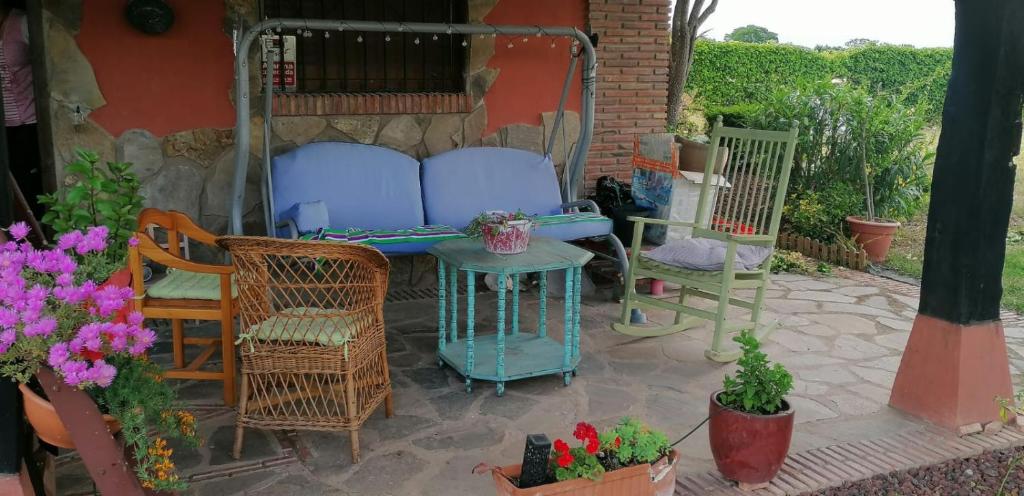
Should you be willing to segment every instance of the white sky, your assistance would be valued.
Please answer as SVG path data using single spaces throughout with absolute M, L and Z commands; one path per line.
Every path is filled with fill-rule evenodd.
M 841 45 L 852 38 L 867 38 L 895 44 L 911 44 L 919 47 L 952 46 L 954 29 L 954 0 L 720 0 L 716 10 L 702 27 L 702 31 L 710 29 L 709 36 L 720 40 L 736 27 L 752 24 L 763 26 L 779 35 L 780 42 L 812 47 L 816 45 Z

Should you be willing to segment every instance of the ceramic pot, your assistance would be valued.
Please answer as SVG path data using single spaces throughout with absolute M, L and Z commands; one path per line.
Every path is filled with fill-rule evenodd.
M 794 412 L 788 403 L 784 402 L 782 411 L 773 415 L 756 415 L 742 412 L 725 407 L 717 400 L 721 391 L 717 391 L 710 396 L 710 408 L 709 435 L 712 454 L 718 469 L 726 479 L 752 484 L 759 484 L 771 481 L 781 467 L 787 456 L 791 440 L 794 422 Z
M 885 261 L 893 239 L 894 235 L 900 226 L 899 222 L 883 219 L 878 219 L 870 221 L 858 216 L 850 216 L 846 218 L 853 238 L 867 253 L 868 257 L 872 262 L 881 263 Z
M 585 479 L 577 479 L 521 489 L 515 486 L 508 477 L 518 477 L 521 472 L 521 465 L 515 465 L 500 467 L 492 471 L 497 496 L 619 496 L 623 495 L 638 496 L 670 496 L 674 494 L 676 478 L 676 465 L 680 455 L 674 449 L 669 456 L 660 460 L 653 465 L 646 464 L 629 467 L 605 473 L 599 482 Z
M 71 436 L 50 402 L 37 394 L 24 384 L 19 384 L 19 389 L 22 394 L 25 414 L 37 435 L 40 439 L 54 446 L 69 449 L 76 449 Z M 115 418 L 106 414 L 102 416 L 112 436 L 121 430 L 121 426 Z
M 484 248 L 489 252 L 497 254 L 517 254 L 527 251 L 533 221 L 529 219 L 524 219 L 485 225 L 483 231 Z
M 705 170 L 708 152 L 709 152 L 709 145 L 695 141 L 686 139 L 679 139 L 678 141 L 681 145 L 678 158 L 679 162 L 679 170 L 703 173 Z M 714 169 L 714 173 L 721 175 L 728 160 L 729 149 L 725 147 L 720 147 L 717 155 Z

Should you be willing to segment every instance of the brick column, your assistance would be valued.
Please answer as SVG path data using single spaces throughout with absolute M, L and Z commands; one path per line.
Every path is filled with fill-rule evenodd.
M 611 174 L 622 180 L 629 180 L 631 175 L 632 141 L 637 133 L 665 132 L 669 52 L 670 0 L 589 0 L 589 22 L 591 31 L 600 35 L 597 57 L 599 63 L 596 90 L 595 130 L 586 168 L 584 187 L 587 192 L 593 191 L 597 177 Z

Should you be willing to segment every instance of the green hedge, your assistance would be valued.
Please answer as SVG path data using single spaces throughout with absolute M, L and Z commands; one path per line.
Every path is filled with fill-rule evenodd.
M 698 40 L 687 88 L 709 115 L 747 110 L 743 106 L 755 105 L 765 102 L 780 88 L 795 87 L 805 82 L 825 81 L 840 77 L 874 92 L 878 91 L 905 96 L 907 104 L 916 106 L 932 121 L 938 121 L 950 72 L 952 50 L 948 48 L 918 48 L 889 45 L 875 45 L 845 50 L 817 51 L 797 46 L 780 44 L 759 44 Z

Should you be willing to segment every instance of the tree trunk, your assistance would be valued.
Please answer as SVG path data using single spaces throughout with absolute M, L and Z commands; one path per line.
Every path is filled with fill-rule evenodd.
M 926 240 L 920 308 L 919 313 L 957 324 L 968 324 L 997 320 L 1000 314 L 1001 282 L 1009 217 L 1012 205 L 1015 169 L 1011 159 L 1019 150 L 1021 131 L 1021 108 L 1024 89 L 1024 2 L 1017 0 L 956 0 L 956 31 L 951 76 L 946 97 L 934 171 Z
M 668 98 L 667 123 L 672 126 L 678 123 L 683 109 L 683 96 L 692 61 L 693 49 L 693 43 L 680 43 L 684 46 L 679 50 L 683 52 L 678 58 L 674 56 L 670 69 L 668 87 Z
M 701 26 L 716 9 L 719 0 L 711 0 L 705 9 L 704 4 L 705 0 L 694 0 L 691 7 L 691 0 L 680 0 L 675 3 L 672 21 L 672 35 L 670 51 L 669 80 L 667 110 L 667 122 L 670 127 L 675 126 L 679 121 L 682 113 L 683 103 L 682 99 L 691 66 L 695 44 Z

